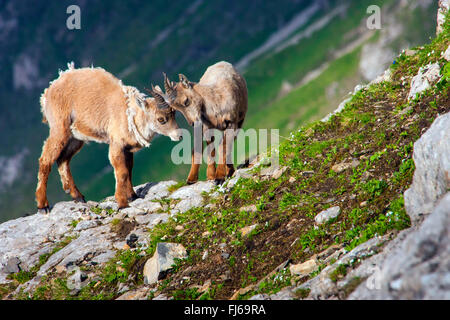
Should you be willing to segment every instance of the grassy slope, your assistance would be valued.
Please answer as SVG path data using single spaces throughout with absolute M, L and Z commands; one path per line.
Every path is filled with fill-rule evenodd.
M 117 296 L 116 287 L 121 282 L 133 287 L 141 287 L 143 262 L 154 253 L 155 245 L 161 241 L 182 243 L 189 251 L 188 259 L 177 262 L 173 270 L 155 287 L 156 291 L 149 298 L 162 292 L 177 299 L 227 299 L 238 289 L 248 287 L 248 292 L 239 298 L 244 299 L 256 293 L 274 293 L 293 283 L 299 284 L 316 275 L 325 265 L 321 266 L 307 277 L 297 278 L 290 275 L 287 269 L 283 269 L 255 286 L 262 279 L 284 261 L 303 262 L 332 245 L 351 249 L 376 235 L 390 234 L 395 237 L 396 231 L 409 226 L 409 219 L 404 210 L 403 193 L 411 183 L 414 167 L 412 158 L 413 144 L 431 124 L 438 114 L 450 112 L 450 63 L 443 60 L 440 53 L 450 45 L 450 20 L 446 21 L 445 32 L 412 56 L 400 55 L 392 67 L 392 80 L 369 86 L 357 92 L 347 104 L 343 111 L 326 122 L 315 122 L 291 134 L 290 140 L 283 142 L 280 148 L 281 163 L 289 168 L 279 179 L 258 178 L 258 169 L 254 170 L 257 178 L 241 179 L 229 194 L 204 200 L 214 204 L 213 208 L 195 208 L 155 227 L 150 233 L 151 245 L 142 257 L 139 250 L 122 252 L 103 269 L 92 269 L 101 277 L 82 290 L 78 296 L 71 296 L 63 278 L 46 278 L 30 298 L 109 299 Z M 429 90 L 411 102 L 407 101 L 411 80 L 421 66 L 438 61 L 441 66 L 442 80 Z M 320 211 L 339 204 L 341 211 L 339 217 L 315 229 L 314 218 Z M 358 159 L 358 165 L 338 173 L 332 170 L 333 165 Z M 255 223 L 259 226 L 244 238 L 239 229 Z M 340 267 L 333 275 L 333 282 L 346 273 L 350 265 Z M 257 212 L 240 211 L 241 206 L 256 204 Z M 199 288 L 209 279 L 212 284 L 207 291 L 199 292 Z M 219 243 L 225 243 L 229 257 L 223 258 Z M 16 275 L 13 287 L 19 283 L 24 275 Z M 206 259 L 201 258 L 206 249 L 209 253 Z M 304 171 L 314 171 L 312 175 L 305 175 Z M 8 292 L 12 289 L 3 287 L 1 291 Z M 299 292 L 300 299 L 306 292 Z M 181 224 L 183 231 L 176 230 Z M 228 274 L 227 280 L 221 277 Z M 17 298 L 28 298 L 21 295 Z

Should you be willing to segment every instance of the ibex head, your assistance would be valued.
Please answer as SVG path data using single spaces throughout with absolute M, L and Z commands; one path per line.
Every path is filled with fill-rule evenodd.
M 172 108 L 181 112 L 186 119 L 190 125 L 194 125 L 194 123 L 201 120 L 201 112 L 203 105 L 204 101 L 201 95 L 195 91 L 194 87 L 194 83 L 189 81 L 183 74 L 179 74 L 179 82 L 177 83 L 170 81 L 164 72 L 164 86 L 166 93 L 167 98 L 169 103 Z
M 172 141 L 178 141 L 183 138 L 182 133 L 175 119 L 175 110 L 169 106 L 168 102 L 166 101 L 162 92 L 160 88 L 152 85 L 152 89 L 144 89 L 152 95 L 154 99 L 146 99 L 147 109 L 150 114 L 150 125 L 152 130 L 160 134 L 170 137 Z

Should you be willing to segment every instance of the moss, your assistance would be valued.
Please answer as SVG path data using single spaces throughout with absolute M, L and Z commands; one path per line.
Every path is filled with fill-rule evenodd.
M 298 298 L 303 299 L 307 298 L 309 295 L 311 290 L 307 288 L 298 288 L 294 293 Z

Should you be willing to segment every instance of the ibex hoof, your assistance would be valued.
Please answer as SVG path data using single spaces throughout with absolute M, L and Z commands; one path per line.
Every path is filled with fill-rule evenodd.
M 86 203 L 86 201 L 84 197 L 82 196 L 80 197 L 74 198 L 73 201 L 79 203 Z
M 47 206 L 43 208 L 38 208 L 38 213 L 41 214 L 46 214 L 50 213 L 50 208 L 51 207 Z
M 223 178 L 217 178 L 214 180 L 215 184 L 216 185 L 220 185 L 224 183 L 225 179 Z
M 191 185 L 196 183 L 198 181 L 196 180 L 194 181 L 188 180 L 186 182 L 187 185 Z

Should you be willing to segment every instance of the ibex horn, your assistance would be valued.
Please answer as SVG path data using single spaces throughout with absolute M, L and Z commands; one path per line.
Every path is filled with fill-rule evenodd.
M 164 73 L 163 72 L 164 78 L 164 86 L 166 93 L 171 101 L 172 101 L 175 99 L 176 95 L 176 91 L 175 91 L 171 82 L 168 78 L 166 74 Z
M 163 96 L 158 93 L 152 83 L 152 88 L 151 90 L 146 88 L 144 89 L 148 92 L 153 96 L 157 104 L 157 107 L 161 109 L 169 108 L 169 104 L 166 101 Z

